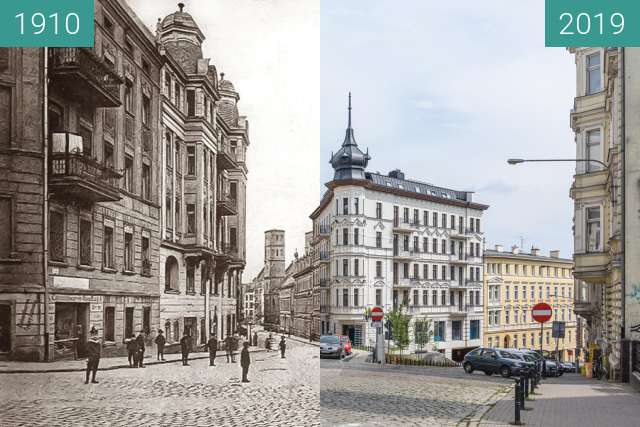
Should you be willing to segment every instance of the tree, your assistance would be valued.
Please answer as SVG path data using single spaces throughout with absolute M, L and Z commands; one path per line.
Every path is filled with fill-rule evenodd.
M 414 323 L 414 329 L 415 339 L 416 345 L 420 347 L 421 351 L 423 349 L 425 344 L 429 343 L 433 335 L 432 326 L 432 322 L 426 318 L 416 319 Z
M 410 343 L 409 326 L 412 317 L 406 313 L 406 306 L 403 304 L 390 311 L 386 316 L 391 325 L 392 337 L 397 349 L 399 349 L 401 354 L 404 349 L 408 347 Z

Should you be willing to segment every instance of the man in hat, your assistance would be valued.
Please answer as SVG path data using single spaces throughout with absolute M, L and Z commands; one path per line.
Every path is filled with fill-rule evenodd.
M 90 331 L 90 337 L 87 344 L 87 351 L 88 357 L 87 361 L 86 376 L 85 384 L 89 384 L 89 377 L 91 371 L 92 373 L 92 383 L 99 383 L 95 379 L 100 359 L 101 353 L 101 341 L 98 335 L 97 329 L 93 326 Z
M 155 339 L 155 343 L 157 346 L 157 359 L 159 360 L 163 360 L 164 362 L 164 347 L 166 343 L 166 339 L 164 335 L 163 336 L 163 331 L 164 330 L 160 329 L 156 338 Z
M 143 331 L 139 331 L 139 333 L 136 339 L 138 346 L 138 366 L 142 368 L 144 368 L 143 361 L 145 349 L 144 333 Z
M 241 356 L 242 378 L 242 383 L 248 383 L 249 381 L 247 377 L 248 372 L 251 361 L 250 362 L 249 343 L 244 341 L 243 345 L 243 349 L 241 352 Z
M 126 339 L 125 341 L 128 354 L 128 360 L 130 368 L 138 367 L 138 351 L 139 353 L 138 343 L 135 335 L 130 336 L 132 337 Z
M 180 341 L 181 350 L 182 354 L 182 360 L 183 366 L 188 366 L 188 360 L 189 350 L 191 346 L 190 337 L 188 336 L 186 331 L 184 331 L 183 336 Z
M 226 358 L 227 362 L 228 363 L 233 360 L 232 351 L 233 353 L 234 340 L 232 336 L 231 335 L 227 335 L 224 340 L 226 354 Z
M 209 353 L 210 365 L 208 366 L 215 366 L 215 361 L 217 350 L 218 343 L 217 338 L 214 332 L 210 332 L 210 337 L 207 343 L 202 347 L 207 348 L 208 348 Z
M 279 344 L 279 346 L 281 353 L 281 358 L 285 358 L 286 344 L 285 339 L 285 335 L 281 336 L 281 340 Z

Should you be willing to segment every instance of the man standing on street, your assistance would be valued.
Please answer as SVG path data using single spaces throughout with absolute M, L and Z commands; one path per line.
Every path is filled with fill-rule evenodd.
M 282 336 L 280 341 L 279 346 L 281 353 L 281 358 L 285 358 L 286 344 L 285 340 L 285 336 Z
M 137 339 L 134 334 L 126 340 L 126 346 L 128 353 L 128 360 L 130 368 L 137 368 L 139 363 L 138 362 L 139 351 Z
M 183 366 L 188 366 L 188 360 L 189 350 L 191 346 L 190 339 L 185 330 L 183 334 L 183 336 L 180 341 L 181 350 L 182 354 L 182 360 Z
M 155 339 L 155 343 L 157 346 L 157 359 L 159 360 L 163 360 L 164 362 L 164 347 L 166 342 L 166 338 L 163 334 L 163 330 L 160 329 L 156 338 Z
M 143 333 L 143 331 L 140 331 L 136 339 L 138 346 L 138 367 L 144 368 L 143 362 L 145 350 L 145 343 Z
M 254 346 L 258 346 L 258 336 L 257 332 L 254 332 L 253 337 L 253 344 Z
M 233 343 L 234 339 L 231 335 L 227 335 L 227 336 L 224 341 L 225 345 L 226 357 L 227 363 L 228 363 L 234 359 L 232 359 Z
M 89 384 L 89 377 L 91 371 L 92 373 L 92 383 L 99 383 L 95 379 L 100 359 L 101 353 L 101 342 L 98 336 L 98 332 L 95 327 L 92 327 L 90 331 L 90 337 L 87 344 L 87 351 L 88 355 L 86 373 L 86 377 L 85 384 Z
M 243 349 L 241 352 L 241 356 L 242 378 L 242 382 L 244 383 L 248 383 L 249 381 L 247 378 L 247 376 L 250 364 L 250 356 L 248 348 L 249 348 L 249 343 L 244 341 L 243 345 Z
M 215 361 L 218 343 L 217 338 L 214 332 L 210 332 L 210 338 L 206 344 L 202 347 L 208 348 L 209 353 L 210 365 L 208 366 L 215 366 Z

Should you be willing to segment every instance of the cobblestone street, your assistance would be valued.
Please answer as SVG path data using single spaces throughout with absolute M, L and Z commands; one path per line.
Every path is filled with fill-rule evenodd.
M 482 374 L 467 375 L 462 368 L 452 368 L 389 366 L 382 367 L 364 363 L 365 355 L 361 353 L 349 361 L 321 360 L 321 417 L 323 426 L 454 426 L 467 421 L 477 411 L 492 403 L 511 382 L 496 376 L 488 377 Z
M 103 425 L 121 426 L 142 425 L 165 426 L 319 426 L 319 367 L 318 350 L 316 346 L 298 343 L 290 340 L 286 359 L 281 359 L 279 352 L 260 352 L 252 354 L 252 363 L 248 377 L 251 382 L 247 384 L 240 383 L 241 371 L 240 363 L 227 363 L 223 352 L 216 360 L 216 367 L 208 367 L 208 360 L 192 360 L 189 367 L 174 363 L 149 366 L 143 369 L 122 369 L 98 372 L 98 384 L 84 385 L 84 372 L 24 374 L 4 374 L 0 376 L 2 387 L 0 391 L 0 426 L 26 425 L 47 426 L 80 425 L 92 426 Z

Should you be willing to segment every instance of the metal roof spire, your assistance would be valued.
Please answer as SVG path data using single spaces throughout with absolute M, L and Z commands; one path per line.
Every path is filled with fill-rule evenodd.
M 349 92 L 348 99 L 348 128 L 351 129 L 351 112 L 352 108 L 351 103 L 351 92 Z

